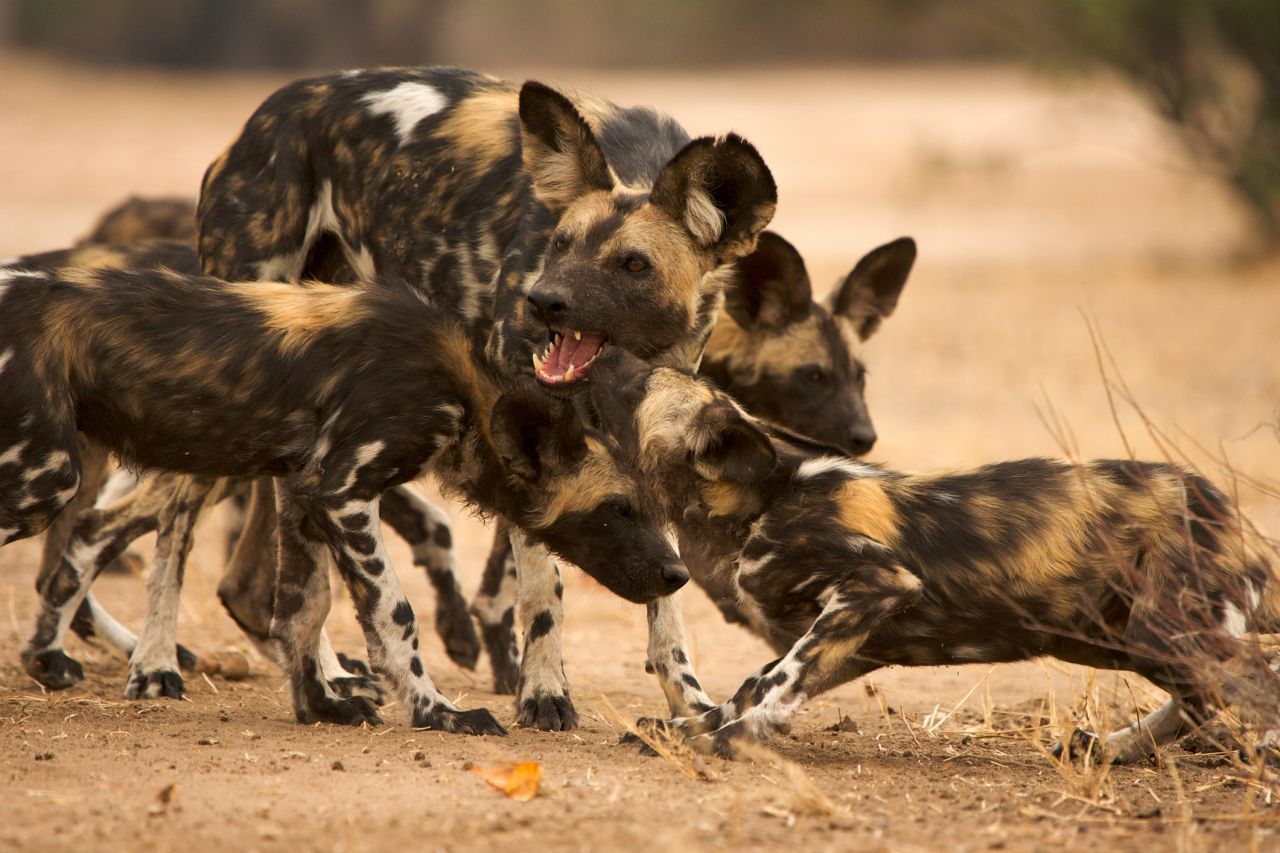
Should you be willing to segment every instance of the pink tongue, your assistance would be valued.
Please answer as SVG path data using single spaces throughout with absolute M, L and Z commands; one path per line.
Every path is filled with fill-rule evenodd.
M 567 357 L 575 368 L 581 367 L 591 360 L 599 351 L 606 341 L 606 337 L 602 334 L 597 332 L 583 332 L 581 341 L 574 341 L 576 346 L 561 358 Z

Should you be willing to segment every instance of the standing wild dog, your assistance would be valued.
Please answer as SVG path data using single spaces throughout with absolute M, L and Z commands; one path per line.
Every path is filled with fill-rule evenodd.
M 79 485 L 78 432 L 138 466 L 184 473 L 162 524 L 156 580 L 170 597 L 160 605 L 172 614 L 195 518 L 220 477 L 275 476 L 280 543 L 271 634 L 288 669 L 299 721 L 378 722 L 368 698 L 335 696 L 319 669 L 319 634 L 329 604 L 325 553 L 331 554 L 352 593 L 374 666 L 396 686 L 415 726 L 477 734 L 504 732 L 487 710 L 461 711 L 437 692 L 418 657 L 416 620 L 384 552 L 379 525 L 379 500 L 387 489 L 430 470 L 447 486 L 485 510 L 508 516 L 534 541 L 574 562 L 629 601 L 648 602 L 688 580 L 662 529 L 602 440 L 585 432 L 571 406 L 498 376 L 455 321 L 397 282 L 349 286 L 225 282 L 171 272 L 67 269 L 57 274 L 6 272 L 0 282 L 0 366 L 8 394 L 0 409 L 0 544 L 37 533 L 72 499 Z M 77 666 L 62 650 L 62 639 L 92 577 L 120 546 L 94 537 L 95 516 L 91 511 L 76 524 L 66 561 L 41 591 L 44 606 L 23 656 L 26 669 L 56 677 Z M 141 647 L 169 650 L 165 668 L 174 672 L 172 618 L 149 618 L 147 630 L 169 632 L 156 642 L 144 635 Z
M 753 673 L 727 703 L 669 724 L 696 747 L 731 756 L 740 744 L 766 738 L 787 722 L 803 701 L 882 666 L 1014 661 L 1048 654 L 1072 663 L 1137 672 L 1171 694 L 1171 700 L 1147 718 L 1106 738 L 1105 749 L 1116 761 L 1130 761 L 1171 740 L 1209 713 L 1216 664 L 1239 651 L 1239 640 L 1259 612 L 1270 571 L 1264 559 L 1245 545 L 1240 523 L 1225 497 L 1206 480 L 1169 464 L 1107 460 L 1076 464 L 1039 458 L 996 464 L 964 473 L 933 476 L 905 475 L 858 462 L 758 423 L 707 383 L 681 371 L 653 368 L 624 352 L 612 351 L 593 368 L 593 403 L 605 431 L 619 441 L 676 525 L 685 562 L 730 579 L 752 626 L 783 656 Z
M 199 246 L 205 272 L 224 279 L 301 278 L 339 256 L 359 280 L 373 275 L 405 283 L 460 319 L 471 338 L 485 342 L 495 361 L 514 371 L 532 373 L 532 358 L 550 341 L 573 342 L 573 352 L 557 346 L 551 372 L 541 377 L 566 392 L 589 372 L 589 359 L 609 342 L 630 347 L 660 364 L 696 365 L 722 303 L 722 291 L 736 260 L 751 252 L 773 213 L 777 188 L 756 150 L 736 135 L 691 140 L 677 124 L 647 109 L 625 109 L 593 98 L 570 99 L 536 82 L 521 87 L 469 72 L 447 69 L 395 69 L 343 74 L 293 83 L 267 98 L 229 149 L 210 166 L 203 183 L 198 220 Z M 525 653 L 517 700 L 519 721 L 545 728 L 568 728 L 577 722 L 558 655 L 562 608 L 555 566 L 542 549 L 522 546 L 520 609 L 525 631 Z M 654 604 L 660 631 L 679 632 L 680 620 L 673 601 Z
M 133 198 L 104 214 L 92 234 L 125 234 L 142 239 L 130 246 L 83 241 L 74 248 L 23 256 L 9 261 L 9 269 L 52 272 L 64 267 L 137 270 L 164 269 L 196 275 L 201 269 L 193 242 L 147 238 L 149 226 L 159 233 L 180 232 L 177 222 L 190 220 L 194 232 L 194 203 Z M 380 502 L 380 517 L 410 545 L 415 564 L 423 566 L 436 594 L 435 628 L 449 657 L 461 666 L 473 668 L 479 655 L 479 644 L 458 579 L 447 518 L 409 487 L 391 489 Z M 76 516 L 96 503 L 105 518 L 99 535 L 140 537 L 158 529 L 168 493 L 181 482 L 175 474 L 155 474 L 135 488 L 132 471 L 120 470 L 103 486 L 109 465 L 106 453 L 91 444 L 81 448 L 82 489 L 48 529 L 37 586 L 61 565 Z M 274 583 L 259 569 L 274 546 L 273 532 L 266 531 L 260 549 L 229 550 L 230 567 L 219 593 L 232 617 L 268 656 L 272 653 L 268 635 Z M 137 647 L 137 637 L 109 614 L 89 592 L 70 627 L 84 639 L 100 637 L 131 658 Z M 182 697 L 182 681 L 175 675 L 152 685 L 131 679 L 124 694 L 130 698 Z M 344 685 L 373 683 L 359 674 L 340 671 L 338 654 L 322 657 L 329 678 Z M 178 646 L 178 659 L 182 669 L 193 669 L 196 658 L 188 649 Z M 218 490 L 219 497 L 241 498 L 250 482 Z M 255 610 L 243 604 L 253 600 L 252 591 L 264 604 Z M 273 501 L 264 501 L 258 512 L 273 513 Z M 44 683 L 46 687 L 63 688 L 71 683 Z M 328 637 L 321 638 L 327 650 Z

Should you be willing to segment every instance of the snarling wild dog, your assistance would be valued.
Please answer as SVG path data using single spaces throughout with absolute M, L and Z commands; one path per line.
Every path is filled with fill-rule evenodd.
M 696 365 L 719 311 L 734 262 L 749 253 L 774 212 L 777 188 L 757 151 L 737 135 L 691 139 L 674 121 L 646 108 L 625 108 L 585 95 L 571 99 L 537 82 L 519 86 L 467 71 L 425 68 L 356 72 L 291 83 L 268 98 L 205 175 L 198 210 L 198 245 L 206 272 L 227 279 L 298 277 L 338 256 L 359 280 L 374 274 L 406 283 L 458 317 L 498 362 L 517 372 L 535 373 L 556 392 L 572 393 L 589 373 L 590 359 L 609 342 L 631 348 L 657 364 Z M 555 566 L 543 551 L 521 545 L 520 609 L 552 618 L 524 624 L 525 650 L 517 698 L 519 721 L 542 728 L 567 729 L 577 721 L 560 664 L 561 605 Z M 505 603 L 482 595 L 476 602 L 493 653 L 510 654 Z M 675 604 L 664 599 L 653 607 L 675 631 L 680 626 Z
M 180 573 L 195 517 L 220 477 L 275 476 L 280 543 L 271 633 L 290 675 L 296 714 L 300 721 L 378 722 L 373 704 L 364 697 L 336 697 L 319 671 L 319 632 L 329 604 L 325 555 L 330 554 L 351 590 L 374 666 L 397 688 L 416 726 L 478 734 L 504 732 L 487 710 L 461 711 L 438 693 L 418 658 L 416 620 L 382 548 L 378 500 L 387 489 L 429 471 L 462 497 L 521 526 L 531 540 L 572 561 L 624 598 L 645 603 L 688 580 L 662 529 L 601 439 L 585 431 L 572 407 L 498 375 L 455 321 L 397 282 L 347 286 L 228 282 L 170 272 L 67 269 L 58 273 L 6 272 L 0 282 L 0 366 L 8 391 L 0 417 L 0 544 L 36 534 L 70 501 L 79 486 L 78 432 L 138 466 L 187 474 L 171 502 L 172 524 L 162 534 L 163 571 Z M 77 668 L 60 644 L 93 574 L 112 556 L 113 542 L 92 539 L 97 520 L 91 511 L 77 522 L 67 560 L 41 591 L 44 605 L 22 657 L 28 673 L 54 680 Z M 181 576 L 161 581 L 176 590 Z
M 1216 664 L 1236 653 L 1247 626 L 1258 617 L 1271 570 L 1241 535 L 1241 522 L 1219 490 L 1197 475 L 1168 464 L 1106 459 L 1081 464 L 1034 458 L 939 476 L 906 475 L 859 462 L 757 422 L 707 383 L 681 371 L 653 368 L 626 353 L 612 352 L 594 366 L 592 400 L 604 429 L 617 439 L 676 523 L 683 559 L 730 578 L 753 627 L 783 656 L 753 673 L 727 703 L 671 722 L 671 728 L 699 748 L 729 755 L 744 743 L 766 738 L 786 723 L 805 700 L 880 667 L 1012 661 L 1048 655 L 1073 663 L 1137 672 L 1171 694 L 1170 701 L 1147 718 L 1105 739 L 1106 752 L 1116 761 L 1134 761 L 1209 714 Z
M 435 627 L 450 658 L 463 667 L 473 668 L 480 653 L 479 641 L 457 578 L 450 523 L 445 515 L 406 485 L 389 489 L 380 502 L 380 517 L 410 545 L 415 564 L 423 566 L 436 594 Z M 77 515 L 95 504 L 104 515 L 119 521 L 102 528 L 101 535 L 121 536 L 116 526 L 137 538 L 158 529 L 167 493 L 181 484 L 178 475 L 157 473 L 136 484 L 136 473 L 122 468 L 108 481 L 109 460 L 102 449 L 89 444 L 81 449 L 81 472 L 84 484 L 75 498 L 47 530 L 39 578 L 46 577 L 61 565 Z M 51 272 L 64 267 L 141 270 L 160 269 L 196 274 L 201 270 L 193 242 L 146 238 L 129 245 L 82 242 L 74 248 L 29 255 L 10 260 L 10 268 Z M 262 536 L 260 548 L 236 551 L 234 540 L 227 553 L 231 567 L 218 591 L 232 617 L 267 655 L 273 651 L 267 636 L 274 585 L 260 569 L 274 550 L 273 528 Z M 126 233 L 134 237 L 147 238 L 147 223 L 155 224 L 158 231 L 175 230 L 163 224 L 189 220 L 194 231 L 194 202 L 134 198 L 106 213 L 91 233 Z M 84 639 L 101 638 L 132 659 L 138 640 L 88 593 L 71 625 L 73 631 Z M 160 684 L 144 684 L 132 679 L 124 691 L 127 698 L 181 697 L 181 680 L 170 679 Z M 358 672 L 345 672 L 338 666 L 339 654 L 327 653 L 321 658 L 327 676 L 346 690 L 353 685 L 373 685 Z M 250 481 L 219 489 L 217 496 L 248 502 Z M 177 656 L 182 669 L 194 668 L 196 656 L 180 644 Z M 262 603 L 256 610 L 243 605 L 253 599 L 250 591 L 256 591 Z M 258 512 L 273 512 L 273 502 L 262 500 Z M 322 636 L 322 647 L 328 650 L 328 637 Z

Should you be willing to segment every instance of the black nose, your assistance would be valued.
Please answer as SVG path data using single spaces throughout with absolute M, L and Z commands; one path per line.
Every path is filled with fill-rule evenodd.
M 869 452 L 875 445 L 877 438 L 877 434 L 872 430 L 859 430 L 855 429 L 849 433 L 847 441 L 847 448 L 855 455 L 860 456 Z
M 570 308 L 567 294 L 554 289 L 534 288 L 526 297 L 535 315 L 544 322 L 550 324 L 564 317 Z
M 690 577 L 683 565 L 676 563 L 667 565 L 663 570 L 662 574 L 662 578 L 666 587 L 666 592 L 670 593 L 679 589 L 689 581 Z

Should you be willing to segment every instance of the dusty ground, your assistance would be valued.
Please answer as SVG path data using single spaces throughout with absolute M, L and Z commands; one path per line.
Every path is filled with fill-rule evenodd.
M 610 705 L 627 718 L 661 711 L 661 695 L 643 671 L 643 616 L 571 571 L 568 583 L 567 669 L 585 725 L 570 735 L 515 730 L 507 739 L 472 739 L 411 730 L 399 708 L 386 709 L 387 727 L 369 731 L 293 724 L 279 674 L 257 657 L 247 682 L 188 677 L 189 702 L 125 702 L 123 660 L 71 641 L 91 680 L 67 693 L 47 696 L 16 667 L 17 648 L 34 612 L 31 585 L 39 544 L 26 541 L 0 554 L 0 849 L 366 849 L 406 845 L 462 849 L 766 846 L 1003 849 L 1051 847 L 1230 849 L 1280 846 L 1280 808 L 1271 792 L 1210 755 L 1173 749 L 1162 763 L 1082 776 L 1056 769 L 1040 748 L 1075 719 L 1086 694 L 1132 706 L 1160 698 L 1136 679 L 1042 664 L 879 672 L 874 696 L 859 682 L 812 702 L 776 749 L 788 763 L 706 764 L 710 779 L 690 780 L 677 765 L 620 747 Z M 1125 446 L 1107 407 L 1084 317 L 1093 317 L 1145 412 L 1215 477 L 1222 456 L 1254 477 L 1275 478 L 1280 467 L 1279 266 L 1232 263 L 1245 234 L 1242 218 L 1211 180 L 1192 171 L 1174 143 L 1134 99 L 1112 85 L 1067 86 L 1002 69 L 923 71 L 798 71 L 659 76 L 547 73 L 620 100 L 661 105 L 697 133 L 736 128 L 759 145 L 783 188 L 776 226 L 805 251 L 817 287 L 833 282 L 870 246 L 908 232 L 920 240 L 921 260 L 899 308 L 871 349 L 871 403 L 882 439 L 874 458 L 926 470 L 1062 450 L 1043 418 L 1051 412 L 1071 427 L 1069 444 L 1085 456 L 1121 454 Z M 64 245 L 85 230 L 98 211 L 130 192 L 193 194 L 202 170 L 279 79 L 96 72 L 12 55 L 0 59 L 0 256 Z M 726 625 L 695 591 L 685 601 L 698 668 L 712 693 L 723 696 L 769 655 L 761 643 Z M 199 652 L 242 647 L 237 632 L 212 599 L 221 550 L 218 518 L 204 529 L 185 590 L 181 637 Z M 487 693 L 488 677 L 451 666 L 430 634 L 424 645 L 429 669 L 448 694 L 512 720 L 510 700 Z M 465 768 L 524 760 L 542 763 L 543 793 L 530 803 L 507 801 Z M 99 584 L 103 601 L 136 626 L 143 601 L 137 579 L 112 577 Z M 457 510 L 458 540 L 468 587 L 474 586 L 487 540 L 479 524 Z M 1280 534 L 1280 502 L 1241 485 L 1240 502 L 1265 531 Z M 344 601 L 329 623 L 340 648 L 359 653 L 361 639 Z M 1122 413 L 1121 422 L 1140 455 L 1158 452 L 1135 416 Z M 405 581 L 421 613 L 431 613 L 426 581 L 406 570 Z M 844 714 L 859 731 L 827 731 Z M 407 551 L 396 542 L 392 558 L 407 567 Z

